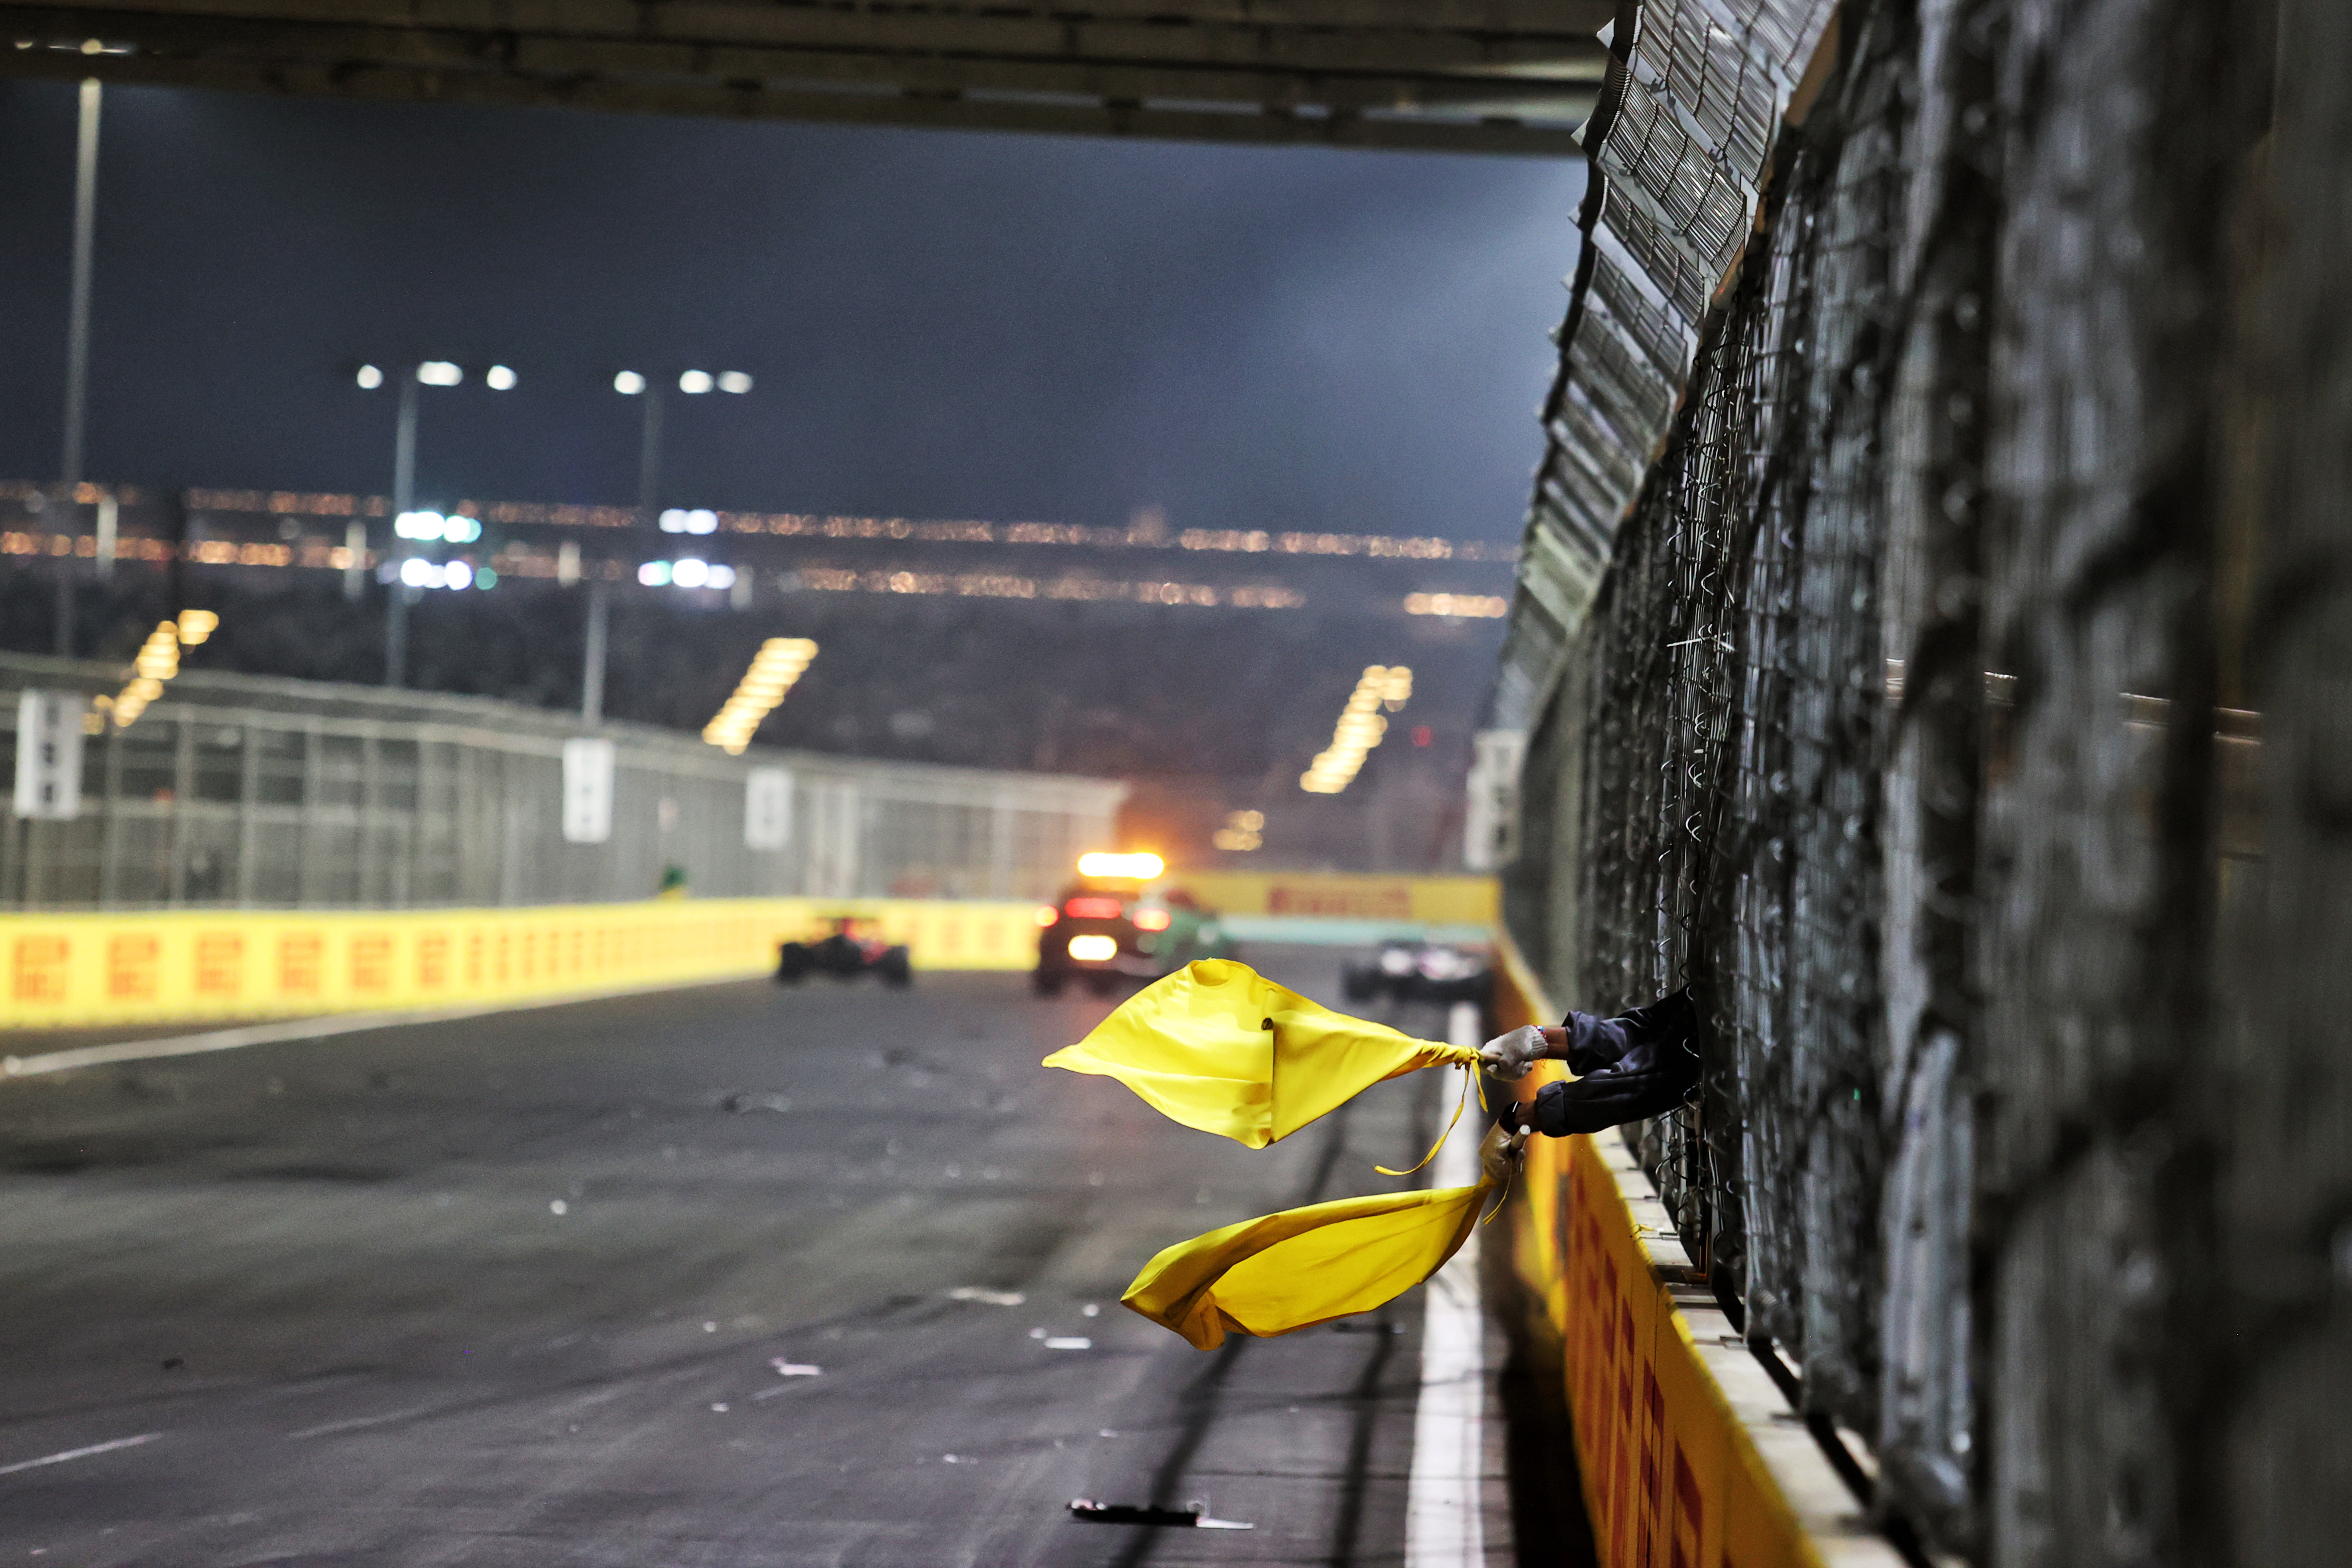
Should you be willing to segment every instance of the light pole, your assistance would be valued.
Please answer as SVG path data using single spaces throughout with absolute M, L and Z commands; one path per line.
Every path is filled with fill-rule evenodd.
M 67 372 L 58 498 L 70 518 L 81 478 L 86 416 L 96 187 L 102 88 L 99 79 L 86 79 L 79 85 Z M 69 658 L 74 646 L 75 567 L 70 554 L 59 563 L 55 634 L 56 653 Z
M 639 463 L 639 490 L 635 520 L 641 528 L 654 525 L 657 514 L 661 458 L 663 390 L 658 383 L 634 370 L 624 370 L 615 374 L 612 386 L 621 395 L 643 398 Z M 583 656 L 583 721 L 591 726 L 602 721 L 609 635 L 609 584 L 602 573 L 591 577 Z M 752 390 L 752 376 L 738 370 L 714 374 L 690 368 L 677 376 L 677 389 L 686 395 L 698 396 L 715 390 L 738 396 Z
M 415 452 L 420 388 L 424 386 L 455 387 L 463 384 L 466 372 L 453 361 L 426 361 L 398 372 L 398 404 L 391 511 L 395 521 L 414 511 Z M 400 580 L 399 566 L 408 551 L 397 542 L 391 546 L 392 568 L 387 612 L 385 686 L 404 686 L 407 648 L 407 610 L 420 591 Z M 485 384 L 494 391 L 509 391 L 518 384 L 517 373 L 503 364 L 493 364 L 484 374 Z M 373 391 L 383 386 L 384 372 L 373 363 L 360 366 L 355 378 L 361 390 Z M 363 531 L 355 529 L 347 536 L 355 555 L 363 546 Z M 347 570 L 346 595 L 351 596 L 358 580 Z M 396 526 L 393 537 L 396 542 L 402 537 Z

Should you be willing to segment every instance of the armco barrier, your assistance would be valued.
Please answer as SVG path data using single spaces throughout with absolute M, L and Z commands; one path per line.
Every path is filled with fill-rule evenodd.
M 1814 1436 L 1698 1279 L 1625 1141 L 1614 1131 L 1598 1137 L 1530 1139 L 1520 1194 L 1510 1205 L 1514 1266 L 1530 1330 L 1559 1349 L 1598 1558 L 1607 1568 L 1895 1568 L 1904 1560 L 1876 1533 Z M 1559 1017 L 1507 938 L 1498 936 L 1497 1025 L 1554 1022 Z M 1520 1099 L 1563 1070 L 1549 1061 L 1520 1087 Z
M 541 999 L 753 976 L 772 969 L 780 941 L 819 935 L 836 916 L 867 921 L 886 941 L 908 943 L 918 969 L 1022 969 L 1034 963 L 1035 929 L 1030 903 L 875 900 L 745 899 L 391 911 L 160 911 L 144 913 L 0 914 L 0 1027 L 71 1027 L 238 1019 Z

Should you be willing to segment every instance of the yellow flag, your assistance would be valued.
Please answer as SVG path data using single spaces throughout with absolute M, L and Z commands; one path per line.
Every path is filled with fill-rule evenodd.
M 1352 1198 L 1297 1208 L 1236 1224 L 1167 1248 L 1151 1259 L 1121 1299 L 1126 1306 L 1180 1334 L 1199 1350 L 1215 1349 L 1229 1331 L 1267 1338 L 1375 1309 L 1432 1275 L 1456 1251 L 1475 1222 L 1491 1183 L 1484 1180 L 1473 1186 Z
M 1170 1119 L 1259 1149 L 1303 1127 L 1374 1083 L 1435 1064 L 1476 1065 L 1475 1048 L 1411 1038 L 1388 1026 L 1340 1015 L 1265 979 L 1244 963 L 1201 959 L 1156 982 L 1118 1007 L 1082 1041 L 1045 1058 L 1044 1066 L 1116 1078 Z

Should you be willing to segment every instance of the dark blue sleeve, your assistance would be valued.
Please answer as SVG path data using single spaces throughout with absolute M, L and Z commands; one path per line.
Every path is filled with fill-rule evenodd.
M 1571 1010 L 1564 1018 L 1562 1026 L 1568 1034 L 1566 1059 L 1571 1071 L 1581 1078 L 1622 1059 L 1628 1047 L 1626 1032 L 1621 1020 L 1606 1020 Z

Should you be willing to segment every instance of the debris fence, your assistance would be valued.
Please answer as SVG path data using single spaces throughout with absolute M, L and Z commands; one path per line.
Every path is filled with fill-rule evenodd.
M 2313 7 L 2215 7 L 2178 0 L 1651 0 L 1620 6 L 1609 87 L 1584 136 L 1593 173 L 1493 724 L 1528 732 L 1517 862 L 1505 871 L 1508 922 L 1557 994 L 1601 1012 L 1693 987 L 1707 1071 L 1688 1107 L 1642 1129 L 1638 1145 L 1686 1240 L 1750 1338 L 1799 1370 L 1804 1405 L 1876 1450 L 1878 1509 L 1924 1543 L 1997 1563 L 2227 1561 L 2241 1531 L 2281 1527 L 2256 1498 L 2191 1499 L 2245 1432 L 2268 1432 L 2248 1372 L 2223 1223 L 2283 1139 L 2326 1174 L 2262 1234 L 2311 1253 L 2352 1180 L 2282 1129 L 2281 1055 L 2250 1045 L 2254 1017 L 2278 1016 L 2266 841 L 2345 832 L 2262 766 L 2263 724 L 2314 695 L 2341 589 L 2294 601 L 2284 642 L 2267 643 L 2254 605 L 2281 583 L 2279 444 L 2330 415 L 2283 401 L 2269 312 L 2307 307 L 2316 281 L 2268 263 L 2278 169 L 2343 190 L 2340 88 L 2295 89 L 2273 23 L 2336 29 Z M 2265 131 L 2308 165 L 2261 161 Z

